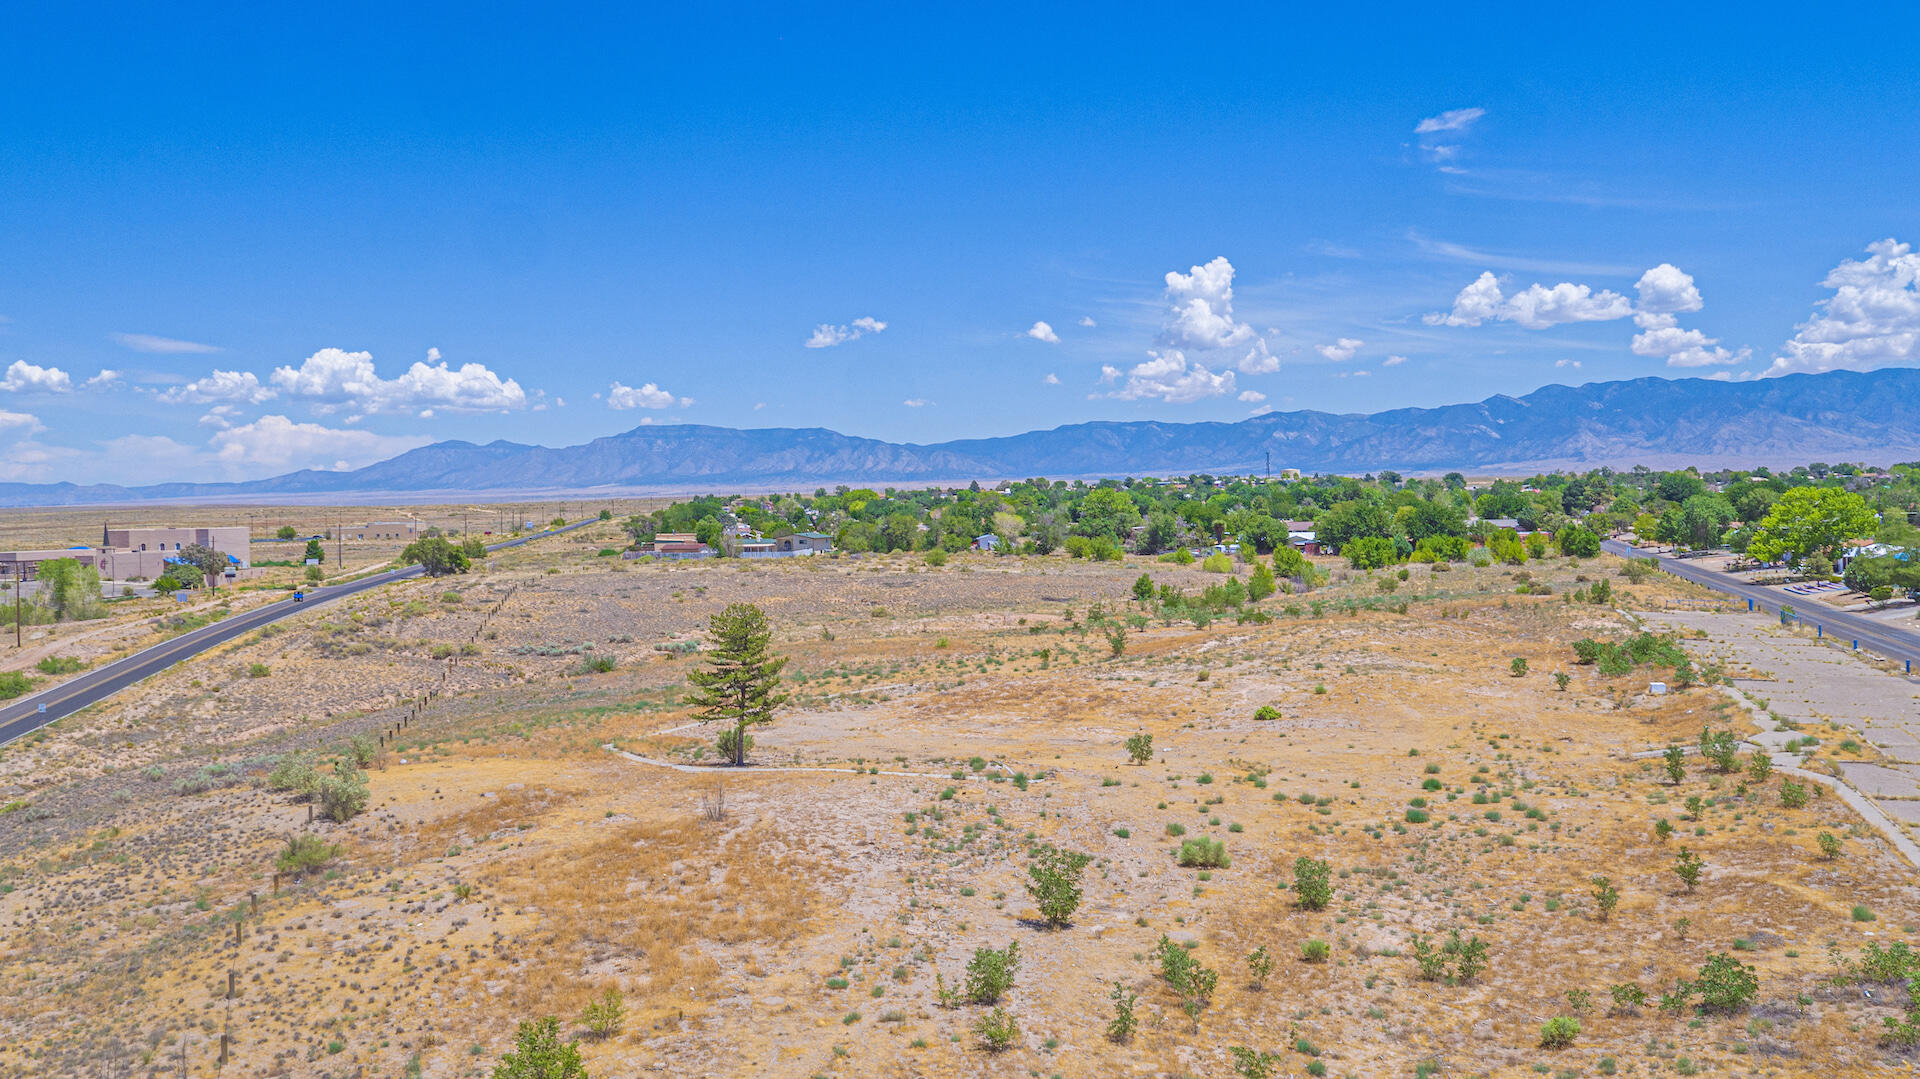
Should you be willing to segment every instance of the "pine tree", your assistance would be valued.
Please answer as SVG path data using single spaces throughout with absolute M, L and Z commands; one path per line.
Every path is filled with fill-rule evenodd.
M 779 675 L 788 658 L 769 655 L 772 630 L 762 610 L 753 604 L 734 604 L 712 617 L 709 630 L 710 647 L 706 657 L 708 670 L 690 672 L 689 679 L 696 689 L 687 702 L 699 710 L 702 722 L 725 721 L 732 724 L 734 737 L 730 741 L 732 764 L 744 765 L 748 727 L 772 721 L 774 708 L 787 700 L 787 695 L 778 691 Z

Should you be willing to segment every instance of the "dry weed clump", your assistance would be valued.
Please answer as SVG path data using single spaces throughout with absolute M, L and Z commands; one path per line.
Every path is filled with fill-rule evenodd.
M 634 999 L 633 1015 L 640 1025 L 690 1011 L 730 991 L 723 975 L 750 954 L 774 949 L 806 931 L 822 870 L 771 823 L 751 823 L 719 836 L 690 819 L 624 825 L 615 834 L 569 851 L 566 872 L 557 874 L 544 859 L 495 865 L 490 871 L 504 900 L 538 914 L 523 938 L 525 960 L 516 974 L 514 991 L 522 1008 L 575 1013 L 600 991 L 600 971 L 615 971 Z

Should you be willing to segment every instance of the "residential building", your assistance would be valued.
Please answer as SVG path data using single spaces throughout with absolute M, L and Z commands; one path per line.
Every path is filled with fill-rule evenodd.
M 783 553 L 806 555 L 832 552 L 832 538 L 820 532 L 803 532 L 787 536 L 779 537 L 774 540 L 776 550 Z

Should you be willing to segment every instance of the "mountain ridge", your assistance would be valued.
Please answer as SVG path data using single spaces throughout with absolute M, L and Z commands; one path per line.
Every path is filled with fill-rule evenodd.
M 1839 371 L 1743 382 L 1654 378 L 1543 387 L 1520 397 L 1500 393 L 1475 402 L 1367 413 L 1273 412 L 1239 421 L 1096 420 L 1009 435 L 926 444 L 885 442 L 819 427 L 743 429 L 690 424 L 646 425 L 572 446 L 548 447 L 496 439 L 483 445 L 458 439 L 433 443 L 356 470 L 303 470 L 251 481 L 140 486 L 0 483 L 0 507 L 179 501 L 287 500 L 304 495 L 468 499 L 488 493 L 678 490 L 833 483 L 927 483 L 1036 476 L 1067 478 L 1201 472 L 1242 473 L 1285 468 L 1314 472 L 1408 472 L 1533 470 L 1645 464 L 1654 467 L 1792 464 L 1821 458 L 1893 460 L 1920 456 L 1920 368 L 1885 368 L 1870 372 Z

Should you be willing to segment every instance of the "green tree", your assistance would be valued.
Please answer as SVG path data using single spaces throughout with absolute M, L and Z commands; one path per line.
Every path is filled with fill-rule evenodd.
M 1114 488 L 1098 487 L 1088 492 L 1079 505 L 1074 531 L 1081 536 L 1107 538 L 1117 540 L 1124 539 L 1139 520 L 1139 510 L 1125 492 Z
M 1570 525 L 1557 535 L 1556 540 L 1563 555 L 1570 557 L 1588 558 L 1597 557 L 1600 552 L 1601 537 L 1592 530 L 1580 525 Z
M 1047 845 L 1040 845 L 1027 869 L 1030 879 L 1025 888 L 1038 907 L 1043 918 L 1051 927 L 1058 928 L 1066 926 L 1082 900 L 1081 873 L 1091 860 L 1091 855 L 1064 850 Z
M 1158 553 L 1172 548 L 1178 541 L 1180 528 L 1178 518 L 1172 513 L 1165 510 L 1156 509 L 1148 514 L 1145 529 L 1138 540 L 1138 550 L 1142 553 Z
M 292 525 L 283 525 L 275 533 L 277 539 L 284 540 L 291 540 L 297 537 L 297 530 Z
M 1684 780 L 1686 772 L 1684 747 L 1676 745 L 1671 745 L 1663 752 L 1663 764 L 1664 770 L 1671 782 L 1677 785 Z
M 470 565 L 486 558 L 488 553 L 485 543 L 480 537 L 468 537 L 462 541 L 459 547 L 460 552 L 468 559 Z
M 1847 540 L 1872 535 L 1878 522 L 1871 508 L 1859 494 L 1826 487 L 1795 487 L 1782 494 L 1756 526 L 1748 546 L 1748 554 L 1762 562 L 1776 562 L 1785 558 L 1795 562 L 1816 555 L 1832 560 Z
M 402 549 L 399 560 L 402 565 L 420 564 L 430 577 L 467 573 L 470 567 L 470 560 L 461 548 L 455 546 L 443 536 L 419 538 Z
M 1272 558 L 1275 577 L 1288 580 L 1308 577 L 1311 571 L 1311 564 L 1298 550 L 1290 546 L 1277 547 Z
M 219 577 L 230 564 L 228 556 L 212 548 L 199 544 L 189 544 L 175 552 L 175 560 L 198 569 L 210 588 L 216 586 Z
M 41 586 L 44 603 L 55 619 L 60 621 L 99 618 L 105 614 L 98 570 L 82 564 L 75 559 L 62 558 L 42 562 L 35 572 Z M 12 605 L 8 604 L 7 614 L 12 615 Z
M 307 541 L 305 548 L 303 559 L 319 562 L 325 562 L 325 551 L 322 542 L 315 537 Z
M 515 1040 L 515 1049 L 502 1057 L 493 1073 L 493 1079 L 589 1079 L 576 1046 L 561 1040 L 558 1020 L 552 1016 L 520 1023 Z
M 1340 549 L 1354 567 L 1362 569 L 1380 568 L 1392 564 L 1399 557 L 1394 541 L 1386 538 L 1369 536 L 1353 539 Z
M 1272 571 L 1263 563 L 1256 561 L 1249 577 L 1247 588 L 1247 596 L 1250 601 L 1257 602 L 1273 594 L 1277 587 Z
M 773 630 L 760 608 L 751 604 L 733 604 L 711 617 L 709 629 L 710 646 L 706 653 L 707 669 L 690 672 L 688 678 L 695 688 L 687 703 L 700 711 L 701 722 L 726 721 L 735 731 L 732 764 L 744 765 L 748 727 L 772 721 L 775 708 L 788 698 L 779 691 L 780 672 L 788 660 L 768 653 Z

